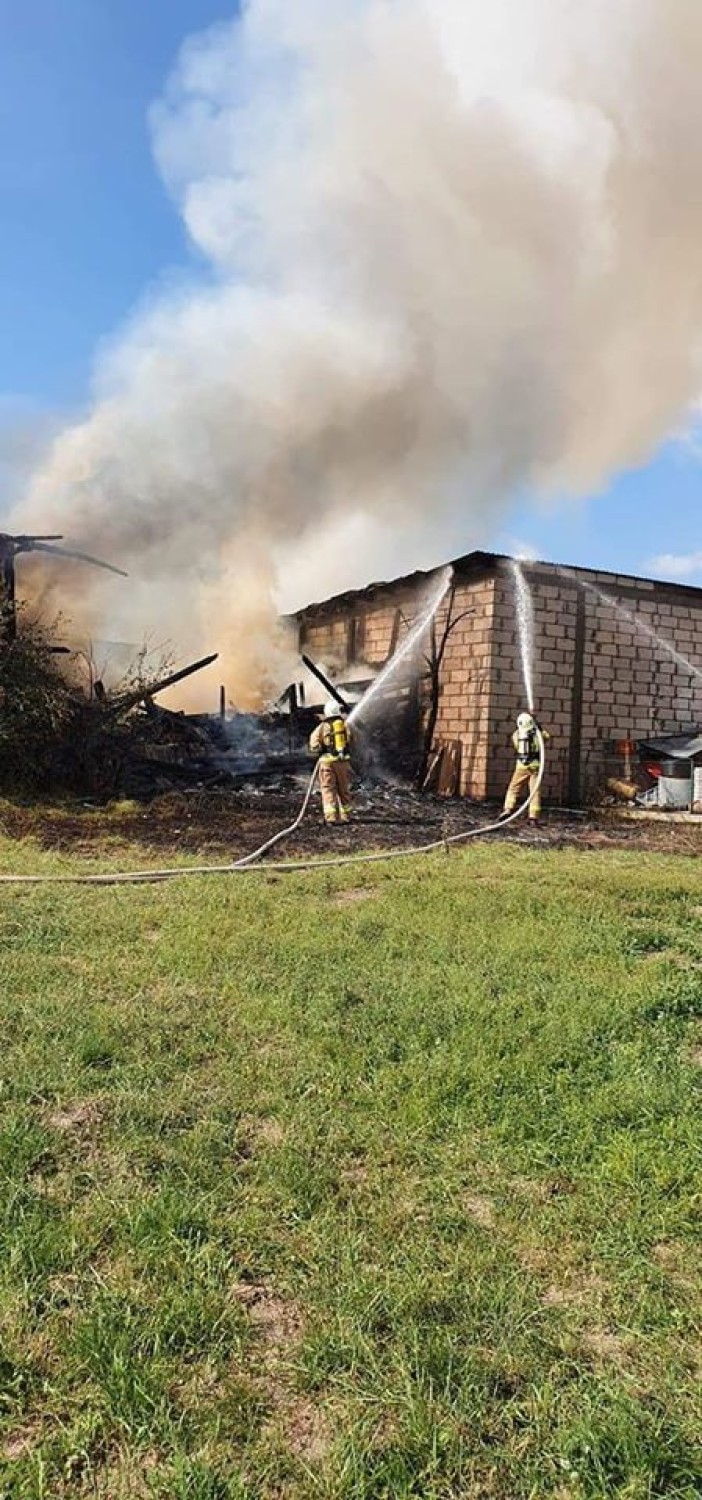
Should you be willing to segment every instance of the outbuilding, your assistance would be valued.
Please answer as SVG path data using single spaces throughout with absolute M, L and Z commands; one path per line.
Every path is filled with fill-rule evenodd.
M 447 565 L 446 581 L 451 580 L 436 615 L 433 639 L 428 631 L 409 671 L 397 678 L 394 750 L 404 769 L 423 775 L 444 758 L 453 767 L 450 790 L 480 800 L 501 796 L 512 760 L 511 735 L 516 715 L 525 705 L 525 669 L 532 674 L 535 711 L 552 736 L 545 787 L 547 800 L 574 807 L 589 799 L 608 776 L 619 772 L 625 744 L 667 735 L 692 733 L 702 725 L 702 590 L 674 583 L 540 562 L 521 562 L 488 552 L 474 552 Z M 440 572 L 420 572 L 312 604 L 298 613 L 299 646 L 338 681 L 368 681 L 400 648 L 442 582 Z M 527 610 L 521 631 L 519 622 L 519 573 L 526 583 Z

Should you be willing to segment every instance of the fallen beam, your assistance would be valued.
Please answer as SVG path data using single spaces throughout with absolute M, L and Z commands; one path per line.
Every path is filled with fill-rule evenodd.
M 304 664 L 320 682 L 345 712 L 350 712 L 350 706 L 337 689 L 330 681 L 316 664 L 307 656 L 303 654 L 302 659 Z
M 110 706 L 109 713 L 114 716 L 119 716 L 146 699 L 150 699 L 194 674 L 204 669 L 218 660 L 218 652 L 199 660 L 162 679 L 134 690 Z

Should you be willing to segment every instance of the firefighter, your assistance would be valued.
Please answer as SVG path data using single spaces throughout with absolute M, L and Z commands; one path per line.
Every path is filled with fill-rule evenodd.
M 516 809 L 520 793 L 528 786 L 529 794 L 532 798 L 529 808 L 529 817 L 532 824 L 538 823 L 541 812 L 541 790 L 538 782 L 541 760 L 541 753 L 539 741 L 539 731 L 546 742 L 550 737 L 547 732 L 539 727 L 531 713 L 523 712 L 518 717 L 516 730 L 513 736 L 513 744 L 517 754 L 517 763 L 507 791 L 501 819 L 509 817 Z
M 350 754 L 351 732 L 345 718 L 344 710 L 338 702 L 330 699 L 324 706 L 322 721 L 312 733 L 309 743 L 310 751 L 319 757 L 319 778 L 325 823 L 348 823 L 351 810 L 350 783 Z

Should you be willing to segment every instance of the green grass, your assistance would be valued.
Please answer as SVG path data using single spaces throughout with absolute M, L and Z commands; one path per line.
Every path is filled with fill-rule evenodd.
M 0 1494 L 8 1500 L 91 1496 L 215 1500 L 318 1496 L 336 1500 L 542 1500 L 643 1500 L 702 1496 L 700 1154 L 702 1074 L 702 895 L 696 862 L 636 854 L 570 854 L 487 846 L 447 857 L 318 875 L 214 879 L 147 888 L 0 890 L 1 1073 L 0 1150 Z M 3 867 L 65 869 L 66 861 L 4 842 Z

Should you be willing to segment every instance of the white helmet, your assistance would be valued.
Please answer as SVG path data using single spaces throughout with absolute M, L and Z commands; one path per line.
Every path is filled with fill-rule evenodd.
M 523 712 L 518 716 L 517 723 L 517 728 L 520 734 L 526 735 L 532 732 L 536 727 L 535 721 L 531 713 Z
M 336 700 L 330 699 L 324 704 L 323 715 L 325 719 L 330 719 L 337 718 L 343 715 L 343 710 L 340 704 Z

